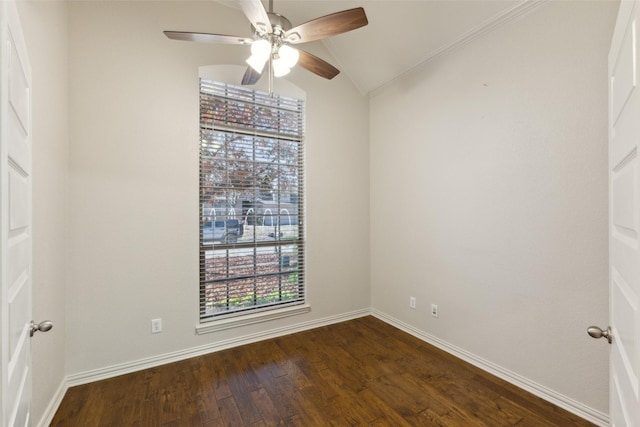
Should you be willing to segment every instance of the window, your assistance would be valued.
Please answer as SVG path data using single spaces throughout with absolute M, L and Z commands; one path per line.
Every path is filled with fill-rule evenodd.
M 272 95 L 242 87 L 200 79 L 200 321 L 204 322 L 231 316 L 304 303 L 305 299 L 304 270 L 303 101 L 278 95 Z

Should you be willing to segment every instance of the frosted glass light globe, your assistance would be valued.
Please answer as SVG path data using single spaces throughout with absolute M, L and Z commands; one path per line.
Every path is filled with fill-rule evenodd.
M 271 53 L 271 44 L 266 40 L 263 39 L 252 42 L 251 49 L 252 54 L 250 58 L 246 60 L 246 63 L 253 68 L 256 72 L 261 73 L 268 58 Z
M 274 60 L 272 64 L 273 66 L 273 75 L 276 77 L 281 77 L 287 75 L 290 71 L 290 69 L 282 58 L 277 58 L 279 59 Z
M 251 48 L 252 55 L 261 58 L 265 58 L 265 61 L 271 52 L 271 44 L 267 40 L 261 39 L 252 43 Z
M 297 64 L 299 57 L 299 51 L 285 44 L 280 47 L 278 53 L 281 60 L 283 60 L 285 65 L 289 68 L 291 68 Z

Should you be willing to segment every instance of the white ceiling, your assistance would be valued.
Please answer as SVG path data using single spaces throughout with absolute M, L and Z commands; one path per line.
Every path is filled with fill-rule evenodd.
M 541 2 L 540 0 L 341 0 L 274 0 L 274 11 L 288 18 L 294 26 L 327 14 L 360 6 L 364 7 L 369 22 L 368 26 L 321 41 L 311 43 L 324 43 L 335 58 L 323 58 L 336 66 L 351 79 L 362 93 L 366 94 L 438 55 L 516 16 Z M 218 0 L 227 6 L 236 7 L 234 0 Z M 268 0 L 263 0 L 263 4 L 268 8 Z M 304 44 L 296 47 L 304 48 Z

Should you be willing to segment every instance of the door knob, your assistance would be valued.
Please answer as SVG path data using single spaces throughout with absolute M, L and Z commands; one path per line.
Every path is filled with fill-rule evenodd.
M 607 327 L 606 331 L 596 326 L 592 326 L 587 329 L 588 334 L 592 337 L 598 339 L 603 337 L 607 339 L 608 343 L 612 343 L 612 332 L 611 327 Z
M 37 324 L 33 321 L 30 322 L 30 336 L 32 337 L 37 331 L 46 332 L 52 329 L 53 325 L 53 322 L 49 321 L 48 319 Z

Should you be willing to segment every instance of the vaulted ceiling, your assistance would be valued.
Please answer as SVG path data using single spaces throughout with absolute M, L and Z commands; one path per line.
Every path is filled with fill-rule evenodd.
M 366 94 L 431 59 L 470 40 L 488 30 L 520 15 L 545 0 L 339 0 L 274 0 L 273 11 L 288 18 L 294 26 L 330 13 L 361 6 L 365 9 L 369 22 L 368 26 L 315 43 L 323 43 L 335 58 L 323 58 L 336 66 L 351 79 L 362 93 Z M 234 0 L 218 0 L 229 7 L 238 7 Z M 264 6 L 268 9 L 268 0 L 263 0 Z

